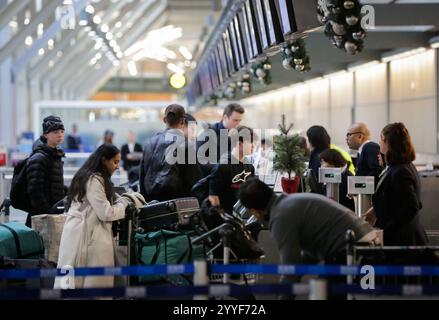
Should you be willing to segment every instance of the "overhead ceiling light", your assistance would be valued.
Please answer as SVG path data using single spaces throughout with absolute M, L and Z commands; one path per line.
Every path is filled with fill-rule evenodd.
M 185 70 L 179 67 L 173 63 L 169 63 L 168 65 L 167 63 L 167 67 L 169 70 L 178 74 L 184 74 L 185 72 Z
M 48 42 L 48 49 L 51 50 L 53 49 L 54 45 L 54 40 L 53 39 L 49 39 Z
M 93 30 L 92 30 L 88 32 L 88 36 L 92 37 L 96 36 L 96 32 Z
M 101 52 L 97 53 L 95 57 L 97 59 L 95 60 L 100 60 L 102 58 L 102 54 L 100 53 Z
M 109 26 L 105 24 L 103 24 L 100 28 L 102 32 L 106 33 L 109 32 Z
M 95 57 L 90 60 L 90 65 L 92 65 L 96 64 L 97 60 Z
M 117 23 L 116 21 L 115 28 L 120 28 L 122 26 L 122 22 L 121 21 L 118 21 Z
M 182 46 L 179 48 L 179 52 L 183 55 L 185 59 L 190 60 L 192 60 L 193 57 L 191 53 L 186 47 Z
M 94 47 L 95 50 L 98 50 L 102 48 L 102 41 L 97 41 Z
M 130 29 L 133 25 L 133 23 L 132 22 L 128 22 L 126 25 L 127 29 Z
M 120 66 L 120 62 L 118 60 L 114 60 L 116 61 L 113 61 L 113 66 L 117 67 Z
M 117 52 L 121 51 L 121 49 L 119 45 L 116 45 L 112 48 Z
M 108 41 L 111 41 L 113 38 L 113 36 L 111 32 L 107 32 L 105 36 Z
M 96 24 L 100 24 L 102 21 L 101 17 L 97 15 L 96 14 L 93 18 L 93 22 Z
M 122 59 L 124 55 L 123 54 L 123 53 L 119 51 L 120 52 L 117 52 L 116 56 L 118 57 L 116 58 Z
M 33 42 L 33 40 L 31 36 L 27 36 L 25 39 L 25 43 L 27 46 L 31 46 Z
M 15 29 L 19 26 L 18 25 L 17 21 L 13 20 L 12 19 L 9 23 L 9 26 L 14 29 Z
M 370 67 L 380 64 L 381 63 L 377 60 L 375 60 L 368 62 L 364 63 L 360 63 L 352 64 L 348 66 L 348 70 L 349 72 L 353 72 Z
M 44 48 L 40 48 L 38 52 L 38 53 L 40 56 L 44 55 L 45 51 Z
M 117 44 L 117 43 L 114 39 L 110 41 L 109 44 L 110 46 L 114 48 Z
M 45 24 L 42 23 L 38 24 L 37 31 L 38 38 L 39 37 L 41 37 L 43 35 L 44 31 L 44 25 Z
M 95 10 L 93 6 L 91 5 L 87 5 L 85 9 L 85 13 L 86 12 L 90 14 L 94 14 Z
M 130 61 L 128 64 L 128 70 L 131 76 L 137 76 L 138 72 L 137 70 L 136 63 L 134 61 Z
M 30 23 L 30 19 L 29 18 L 25 18 L 24 23 L 24 25 L 28 25 Z
M 52 60 L 50 60 L 48 64 L 49 68 L 52 68 L 54 65 L 54 61 Z
M 57 57 L 60 57 L 58 58 L 62 57 L 63 53 L 62 51 L 58 51 L 57 53 Z
M 383 55 L 382 58 L 382 62 L 389 62 L 398 59 L 404 58 L 425 52 L 427 49 L 423 47 L 411 50 L 396 50 Z
M 78 24 L 81 26 L 87 26 L 88 22 L 88 20 L 84 17 L 82 17 L 79 22 Z
M 92 30 L 91 26 L 85 26 L 84 29 L 85 32 L 88 32 Z

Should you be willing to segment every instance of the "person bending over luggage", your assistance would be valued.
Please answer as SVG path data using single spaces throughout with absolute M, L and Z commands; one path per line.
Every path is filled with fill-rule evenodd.
M 63 142 L 65 129 L 63 124 L 60 118 L 55 116 L 48 116 L 43 121 L 43 136 L 34 142 L 32 154 L 28 160 L 26 166 L 27 192 L 30 201 L 27 219 L 26 226 L 31 227 L 31 216 L 36 215 L 53 213 L 52 208 L 54 205 L 64 198 L 65 194 L 63 175 L 63 165 L 62 158 L 66 155 L 60 147 Z
M 347 230 L 352 230 L 359 241 L 364 242 L 377 241 L 376 233 L 367 222 L 355 216 L 354 212 L 334 201 L 318 194 L 306 193 L 300 193 L 289 195 L 284 194 L 276 195 L 271 188 L 256 178 L 252 178 L 241 185 L 239 196 L 241 203 L 252 212 L 260 222 L 267 224 L 279 250 L 281 264 L 298 264 L 303 263 L 301 253 L 302 251 L 319 260 L 328 263 L 345 263 L 346 249 L 346 242 L 345 238 Z M 280 280 L 284 282 L 298 280 L 297 277 L 284 277 Z
M 167 107 L 165 111 L 165 116 L 163 120 L 166 125 L 166 130 L 157 134 L 146 142 L 144 149 L 143 158 L 140 165 L 140 192 L 145 198 L 148 201 L 154 200 L 163 201 L 186 197 L 190 197 L 192 188 L 202 177 L 201 168 L 197 165 L 195 148 L 190 145 L 183 132 L 184 124 L 185 111 L 183 107 L 176 104 L 172 104 Z
M 353 211 L 355 211 L 355 205 L 354 200 L 347 196 L 347 192 L 348 176 L 352 176 L 348 169 L 348 163 L 338 151 L 334 149 L 325 149 L 319 156 L 321 163 L 321 168 L 342 168 L 341 182 L 339 185 L 339 203 L 343 205 Z M 326 194 L 326 186 L 324 186 L 324 190 Z
M 249 177 L 254 175 L 255 170 L 253 164 L 245 158 L 253 153 L 254 138 L 254 134 L 251 128 L 243 126 L 239 126 L 231 131 L 231 142 L 233 147 L 231 152 L 224 154 L 220 160 L 220 163 L 214 166 L 212 173 L 205 179 L 207 183 L 204 184 L 208 191 L 208 199 L 212 206 L 221 206 L 226 213 L 232 214 L 233 207 L 238 200 L 238 191 L 242 183 L 246 181 Z
M 112 232 L 112 221 L 124 219 L 127 206 L 131 203 L 130 199 L 125 197 L 118 197 L 115 193 L 111 180 L 113 173 L 118 170 L 121 157 L 119 149 L 113 145 L 103 144 L 93 153 L 75 175 L 70 186 L 67 203 L 68 211 L 61 238 L 58 262 L 58 268 L 81 267 L 111 267 L 115 265 L 115 245 Z M 74 282 L 74 288 L 99 287 L 112 287 L 115 279 L 111 276 L 96 277 L 88 276 L 86 277 L 75 277 Z M 61 276 L 55 280 L 55 288 L 66 289 L 63 285 Z

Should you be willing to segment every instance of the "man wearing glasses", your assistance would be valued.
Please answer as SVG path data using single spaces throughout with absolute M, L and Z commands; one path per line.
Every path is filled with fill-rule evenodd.
M 354 123 L 348 130 L 346 137 L 346 142 L 350 149 L 354 150 L 358 152 L 357 156 L 356 167 L 356 176 L 374 176 L 376 182 L 382 170 L 382 168 L 379 162 L 380 148 L 378 144 L 370 140 L 370 131 L 364 123 Z

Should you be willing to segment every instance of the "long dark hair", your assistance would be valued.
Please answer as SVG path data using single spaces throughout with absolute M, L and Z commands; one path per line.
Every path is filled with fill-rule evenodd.
M 67 201 L 67 209 L 76 198 L 81 203 L 86 194 L 86 185 L 91 176 L 95 174 L 98 174 L 103 177 L 106 196 L 110 203 L 114 202 L 115 194 L 113 185 L 111 181 L 111 176 L 104 164 L 102 160 L 110 160 L 120 153 L 119 149 L 113 145 L 109 144 L 103 144 L 91 155 L 74 176 L 69 189 Z
M 392 123 L 385 126 L 382 131 L 382 136 L 384 137 L 384 141 L 388 144 L 388 150 L 385 156 L 386 162 L 391 165 L 404 164 L 410 163 L 415 160 L 416 156 L 415 149 L 412 142 L 410 135 L 407 129 L 403 123 Z
M 312 126 L 307 130 L 306 134 L 310 143 L 318 152 L 322 152 L 330 147 L 331 140 L 329 135 L 324 127 L 320 126 Z

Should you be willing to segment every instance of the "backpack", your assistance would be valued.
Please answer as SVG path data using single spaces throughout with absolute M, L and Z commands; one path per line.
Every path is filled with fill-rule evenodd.
M 32 153 L 29 157 L 23 160 L 19 161 L 17 165 L 14 168 L 13 176 L 11 184 L 10 196 L 11 204 L 14 208 L 19 209 L 25 211 L 29 211 L 31 208 L 30 202 L 30 198 L 27 192 L 27 180 L 26 169 L 28 160 L 36 153 Z

